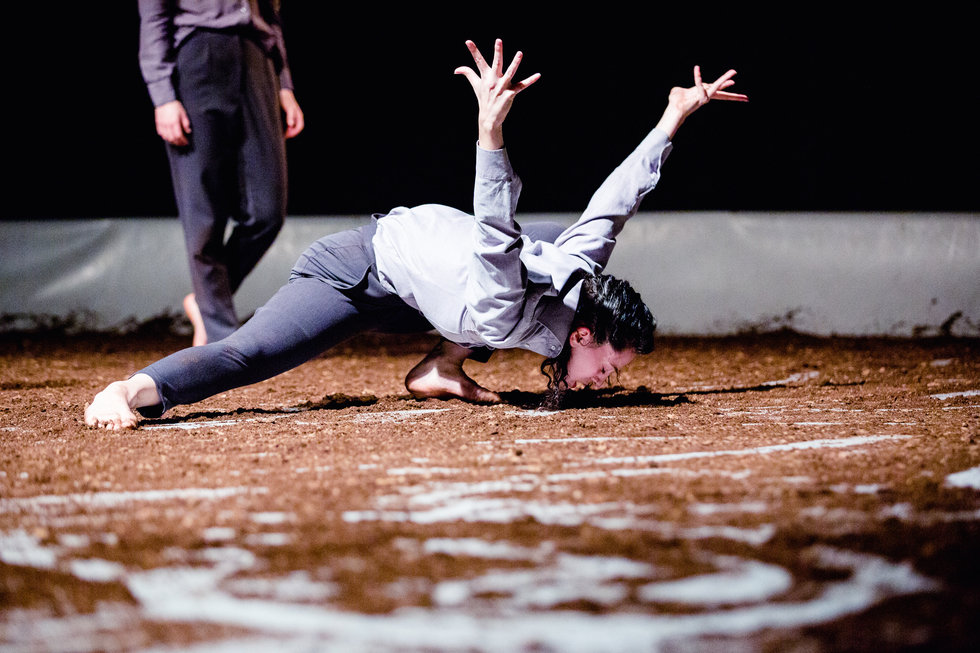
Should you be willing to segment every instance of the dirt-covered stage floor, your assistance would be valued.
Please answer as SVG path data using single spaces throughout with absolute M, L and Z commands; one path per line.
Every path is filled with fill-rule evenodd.
M 552 413 L 536 409 L 545 385 L 535 355 L 508 351 L 466 369 L 481 383 L 504 392 L 505 403 L 492 406 L 409 399 L 401 379 L 434 340 L 363 339 L 266 383 L 226 393 L 125 432 L 92 431 L 82 423 L 84 404 L 102 387 L 183 344 L 172 337 L 5 338 L 0 345 L 0 649 L 4 651 L 564 651 L 795 651 L 980 650 L 980 343 L 976 340 L 872 340 L 816 339 L 786 334 L 722 339 L 661 339 L 656 353 L 639 359 L 606 391 L 579 393 L 570 409 Z

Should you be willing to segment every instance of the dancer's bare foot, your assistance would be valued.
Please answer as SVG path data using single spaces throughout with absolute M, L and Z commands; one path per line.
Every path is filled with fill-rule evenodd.
M 481 386 L 471 379 L 462 369 L 462 364 L 470 354 L 471 350 L 443 339 L 427 356 L 408 373 L 405 382 L 406 387 L 416 399 L 433 398 L 447 399 L 456 398 L 479 403 L 500 403 L 500 395 Z
M 159 397 L 154 383 L 150 377 L 144 374 L 138 374 L 125 381 L 119 381 L 112 383 L 94 397 L 91 403 L 87 405 L 84 414 L 85 423 L 92 427 L 113 430 L 137 427 L 138 417 L 133 409 L 159 403 Z
M 199 346 L 207 344 L 207 336 L 204 323 L 194 293 L 189 293 L 183 300 L 183 308 L 193 328 L 193 333 L 192 346 Z

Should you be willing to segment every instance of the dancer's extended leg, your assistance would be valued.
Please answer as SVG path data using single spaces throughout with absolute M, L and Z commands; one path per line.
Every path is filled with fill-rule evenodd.
M 113 429 L 137 426 L 136 411 L 148 416 L 157 416 L 176 405 L 193 403 L 218 393 L 267 379 L 299 365 L 344 340 L 358 333 L 384 327 L 402 307 L 417 314 L 396 298 L 388 304 L 359 301 L 319 280 L 300 277 L 285 285 L 236 332 L 220 341 L 179 351 L 146 367 L 128 380 L 114 383 L 97 395 L 85 413 L 86 424 Z

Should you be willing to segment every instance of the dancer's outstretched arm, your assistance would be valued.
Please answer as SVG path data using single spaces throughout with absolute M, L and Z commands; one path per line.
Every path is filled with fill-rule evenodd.
M 730 70 L 710 84 L 702 82 L 700 68 L 695 65 L 693 87 L 676 87 L 670 90 L 667 105 L 656 126 L 603 183 L 595 193 L 579 221 L 568 229 L 554 243 L 566 252 L 581 257 L 596 272 L 601 271 L 609 260 L 616 238 L 629 218 L 636 213 L 642 200 L 659 182 L 662 166 L 672 148 L 672 140 L 680 127 L 688 117 L 711 100 L 747 102 L 748 96 L 727 91 L 734 83 L 735 70 Z M 559 274 L 555 277 L 560 281 L 563 277 Z

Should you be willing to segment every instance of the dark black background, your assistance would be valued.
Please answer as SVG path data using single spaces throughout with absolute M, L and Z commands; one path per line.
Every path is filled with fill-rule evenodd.
M 393 10 L 371 3 L 347 5 L 309 0 L 284 0 L 282 12 L 297 96 L 306 115 L 307 131 L 288 143 L 291 215 L 357 215 L 430 201 L 470 208 L 476 105 L 467 82 L 452 71 L 471 62 L 463 41 L 471 38 L 487 53 L 495 36 L 503 37 L 507 58 L 518 48 L 526 53 L 521 73 L 542 72 L 542 81 L 519 97 L 504 132 L 513 162 L 525 183 L 521 212 L 581 211 L 595 187 L 658 120 L 671 85 L 690 85 L 693 64 L 700 64 L 707 79 L 736 67 L 737 89 L 750 95 L 750 104 L 713 103 L 695 114 L 679 133 L 660 188 L 642 206 L 646 210 L 977 212 L 977 47 L 966 14 L 918 5 L 918 15 L 895 12 L 855 16 L 840 7 L 788 4 L 779 10 L 719 9 L 691 3 L 684 10 L 636 9 L 634 3 L 589 3 L 581 9 L 405 4 Z M 169 173 L 137 62 L 138 16 L 135 3 L 38 3 L 20 9 L 7 26 L 19 44 L 10 55 L 3 111 L 7 127 L 4 219 L 115 217 L 174 215 Z

